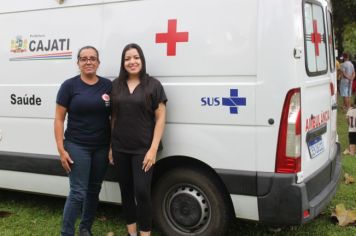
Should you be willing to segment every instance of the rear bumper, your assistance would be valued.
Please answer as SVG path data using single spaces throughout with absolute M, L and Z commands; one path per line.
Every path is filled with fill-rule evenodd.
M 304 223 L 316 217 L 326 206 L 330 202 L 331 198 L 335 195 L 341 174 L 340 148 L 340 144 L 337 144 L 337 150 L 331 160 L 324 165 L 317 173 L 307 179 L 303 183 L 297 184 L 296 181 L 296 175 L 292 174 L 257 173 L 257 191 L 259 219 L 262 222 L 273 224 L 280 224 L 295 225 Z M 303 214 L 305 210 L 309 210 L 309 216 L 304 219 Z

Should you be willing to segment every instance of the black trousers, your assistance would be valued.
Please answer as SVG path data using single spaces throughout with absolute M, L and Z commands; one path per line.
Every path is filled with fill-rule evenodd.
M 118 173 L 122 202 L 123 211 L 127 224 L 138 223 L 139 227 L 141 231 L 151 231 L 152 225 L 152 213 L 151 190 L 151 183 L 153 170 L 153 166 L 147 173 L 142 169 L 144 157 L 144 154 L 132 154 L 117 152 L 113 151 L 114 165 Z

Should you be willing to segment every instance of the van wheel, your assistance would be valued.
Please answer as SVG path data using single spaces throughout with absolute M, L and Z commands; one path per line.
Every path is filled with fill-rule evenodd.
M 224 192 L 220 190 L 218 182 L 215 179 L 215 177 L 199 169 L 186 169 L 179 168 L 169 171 L 159 179 L 154 188 L 153 193 L 154 219 L 156 224 L 164 235 L 191 236 L 208 236 L 225 235 L 229 222 L 229 210 L 227 201 Z

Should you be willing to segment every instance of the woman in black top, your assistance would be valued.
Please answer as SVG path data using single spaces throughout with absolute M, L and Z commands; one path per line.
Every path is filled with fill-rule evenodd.
M 122 53 L 120 73 L 118 78 L 113 81 L 112 100 L 112 147 L 113 161 L 111 157 L 110 162 L 116 166 L 119 178 L 123 209 L 127 224 L 128 233 L 132 236 L 137 235 L 136 221 L 138 223 L 141 236 L 150 235 L 152 218 L 151 189 L 151 182 L 153 167 L 155 163 L 159 144 L 164 130 L 166 113 L 166 109 L 165 105 L 167 100 L 164 90 L 160 82 L 146 73 L 146 65 L 144 56 L 141 48 L 136 44 L 129 44 L 124 49 Z

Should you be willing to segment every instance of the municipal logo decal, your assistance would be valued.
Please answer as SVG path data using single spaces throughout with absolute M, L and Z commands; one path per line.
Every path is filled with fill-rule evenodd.
M 49 37 L 43 34 L 32 34 L 27 37 L 22 35 L 18 35 L 10 40 L 10 54 L 9 61 L 17 61 L 40 60 L 55 60 L 72 59 L 72 52 L 70 46 L 70 39 L 65 37 L 61 38 L 57 38 Z

